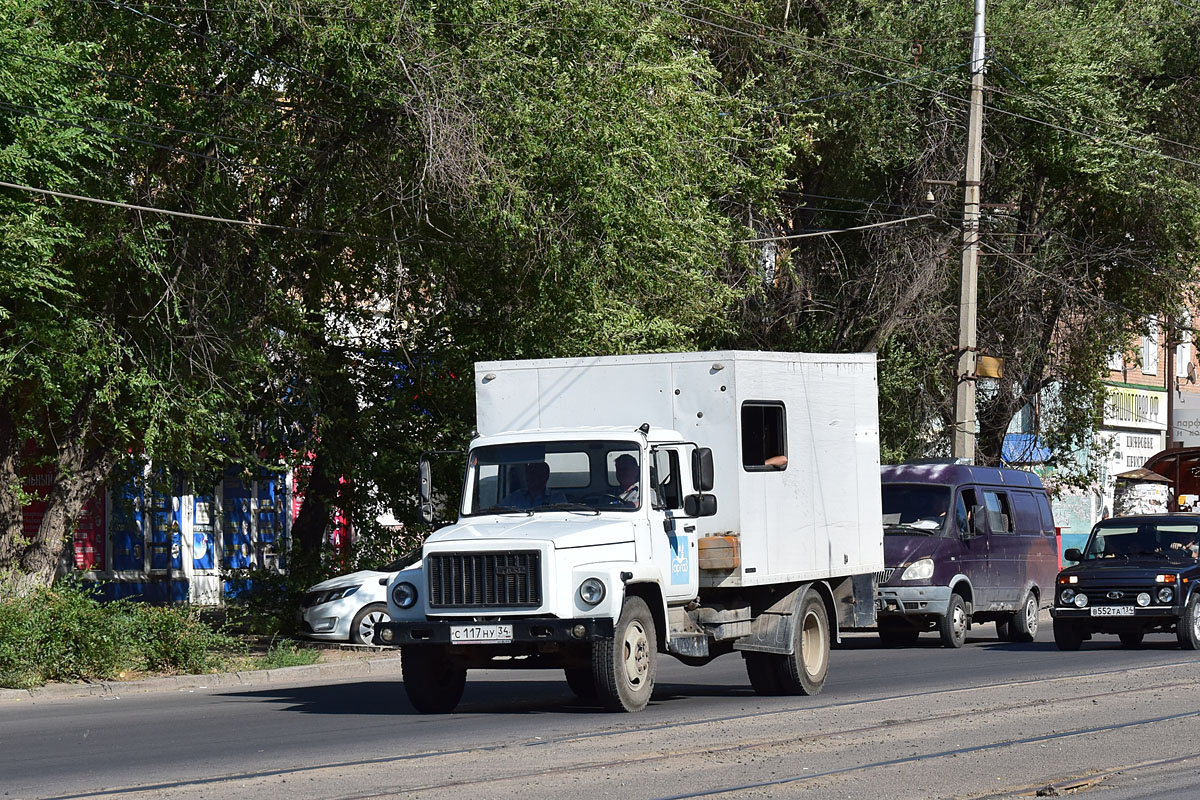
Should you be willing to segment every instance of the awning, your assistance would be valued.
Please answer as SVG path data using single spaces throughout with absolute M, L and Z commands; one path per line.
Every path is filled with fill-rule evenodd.
M 1051 450 L 1043 445 L 1035 434 L 1018 434 L 1007 434 L 1004 439 L 1002 447 L 1002 458 L 1004 462 L 1011 464 L 1033 464 L 1044 463 L 1050 458 Z

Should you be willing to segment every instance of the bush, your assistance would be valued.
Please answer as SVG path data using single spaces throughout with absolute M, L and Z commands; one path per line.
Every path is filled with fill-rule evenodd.
M 158 607 L 127 601 L 101 602 L 95 588 L 76 583 L 66 582 L 0 601 L 0 688 L 29 688 L 49 681 L 104 680 L 116 678 L 124 672 L 204 672 L 220 668 L 227 653 L 244 650 L 239 641 L 216 631 L 202 621 L 195 607 Z

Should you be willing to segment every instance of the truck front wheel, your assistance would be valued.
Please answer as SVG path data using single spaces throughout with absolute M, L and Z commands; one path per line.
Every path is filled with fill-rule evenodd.
M 429 646 L 407 646 L 401 648 L 401 665 L 404 687 L 409 700 L 416 710 L 423 713 L 447 713 L 454 710 L 461 699 L 465 687 L 466 669 L 452 665 L 441 648 Z
M 778 657 L 779 676 L 782 692 L 789 695 L 815 695 L 821 691 L 828 669 L 830 650 L 830 632 L 827 612 L 822 598 L 815 592 L 810 591 L 803 600 L 793 628 L 793 651 L 791 655 Z
M 656 671 L 657 643 L 654 621 L 646 602 L 637 597 L 627 597 L 612 638 L 599 640 L 593 643 L 592 658 L 592 672 L 597 698 L 606 710 L 634 712 L 644 708 L 652 695 Z

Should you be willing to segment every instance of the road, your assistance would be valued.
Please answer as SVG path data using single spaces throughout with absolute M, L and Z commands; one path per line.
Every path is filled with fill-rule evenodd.
M 834 652 L 825 691 L 817 697 L 763 698 L 751 693 L 739 656 L 726 656 L 700 669 L 662 658 L 653 703 L 639 715 L 610 715 L 576 702 L 558 673 L 524 671 L 471 673 L 462 706 L 451 716 L 420 716 L 407 705 L 397 671 L 367 679 L 0 703 L 0 790 L 5 798 L 229 798 L 246 796 L 306 798 L 511 798 L 842 797 L 1018 797 L 1042 792 L 1122 798 L 1177 797 L 1200 785 L 1200 655 L 1178 650 L 1173 636 L 1150 636 L 1140 650 L 1123 649 L 1114 638 L 1100 637 L 1073 654 L 1056 651 L 1046 616 L 1037 642 L 1022 645 L 997 642 L 992 625 L 975 627 L 961 650 L 943 650 L 932 635 L 913 648 L 883 649 L 872 634 L 853 634 Z

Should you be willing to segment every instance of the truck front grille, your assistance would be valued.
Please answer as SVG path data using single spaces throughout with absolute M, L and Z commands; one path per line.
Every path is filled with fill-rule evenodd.
M 433 554 L 426 559 L 430 607 L 463 609 L 501 607 L 538 607 L 542 602 L 540 560 L 540 552 L 506 552 Z

